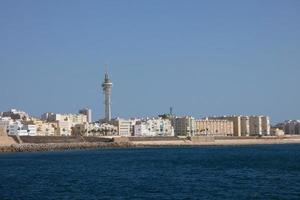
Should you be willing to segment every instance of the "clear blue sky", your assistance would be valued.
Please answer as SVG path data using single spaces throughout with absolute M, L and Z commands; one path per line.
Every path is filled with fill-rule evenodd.
M 109 63 L 109 69 L 113 83 L 113 116 L 127 117 L 140 116 L 154 116 L 168 111 L 170 106 L 174 106 L 174 112 L 178 115 L 192 115 L 196 117 L 202 117 L 210 115 L 237 114 L 263 114 L 270 115 L 273 122 L 289 119 L 300 118 L 300 95 L 299 91 L 300 69 L 300 0 L 271 0 L 231 1 L 212 0 L 202 1 L 148 0 L 118 1 L 114 0 L 62 1 L 55 0 L 41 1 L 27 1 L 0 0 L 0 110 L 4 111 L 13 107 L 24 110 L 37 116 L 47 111 L 63 113 L 68 112 L 77 112 L 81 107 L 89 106 L 93 110 L 96 120 L 103 116 L 103 98 L 101 90 L 101 84 L 104 74 L 104 65 Z

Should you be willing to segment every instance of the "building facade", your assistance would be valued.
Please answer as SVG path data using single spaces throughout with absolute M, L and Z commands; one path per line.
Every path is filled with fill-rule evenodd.
M 196 122 L 195 118 L 188 116 L 184 116 L 186 117 L 174 117 L 172 120 L 172 124 L 174 128 L 175 137 L 176 136 L 194 136 L 196 133 Z
M 90 123 L 92 122 L 92 110 L 88 108 L 84 108 L 80 110 L 79 109 L 79 114 L 86 115 L 87 117 L 87 122 Z
M 145 137 L 162 136 L 174 136 L 174 129 L 170 120 L 168 119 L 164 119 L 160 117 L 159 118 L 155 118 L 147 119 L 136 122 L 136 123 L 134 126 L 134 136 L 141 137 L 141 136 Z
M 231 116 L 211 117 L 208 119 L 221 119 L 231 121 L 233 122 L 233 128 L 234 136 L 246 136 L 265 135 L 270 135 L 270 120 L 268 116 L 238 116 L 235 115 Z
M 196 129 L 197 135 L 205 135 L 224 136 L 232 136 L 233 134 L 233 123 L 232 121 L 217 119 L 203 119 L 201 120 L 196 120 Z

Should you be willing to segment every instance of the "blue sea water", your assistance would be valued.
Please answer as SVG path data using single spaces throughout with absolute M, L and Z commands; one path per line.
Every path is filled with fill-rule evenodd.
M 81 199 L 223 199 L 236 199 L 240 200 L 247 199 L 300 199 L 300 145 L 254 145 L 252 146 L 199 147 L 169 148 L 148 148 L 112 149 L 58 152 L 26 153 L 10 153 L 0 154 L 0 199 Z

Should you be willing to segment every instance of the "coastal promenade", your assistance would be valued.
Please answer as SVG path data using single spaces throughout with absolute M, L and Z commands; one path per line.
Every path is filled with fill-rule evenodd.
M 218 145 L 222 146 L 227 145 L 248 145 L 271 144 L 300 144 L 300 136 L 285 136 L 277 137 L 273 136 L 263 137 L 212 137 L 202 136 L 189 138 L 167 137 L 113 137 L 115 138 L 104 137 L 49 137 L 28 136 L 22 137 L 16 137 L 0 136 L 0 152 L 24 152 L 47 151 L 59 151 L 63 150 L 86 149 L 116 148 L 152 147 L 175 146 L 214 146 Z

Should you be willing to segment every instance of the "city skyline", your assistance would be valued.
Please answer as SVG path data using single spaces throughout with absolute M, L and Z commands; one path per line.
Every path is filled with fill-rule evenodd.
M 244 115 L 269 115 L 274 123 L 290 119 L 298 119 L 300 96 L 297 92 L 298 79 L 300 72 L 299 39 L 298 41 L 300 16 L 298 12 L 300 3 L 296 1 L 256 1 L 240 3 L 235 1 L 217 4 L 196 2 L 183 4 L 178 1 L 172 1 L 148 3 L 112 2 L 92 2 L 88 4 L 75 1 L 72 5 L 65 1 L 59 3 L 31 1 L 21 2 L 16 5 L 10 1 L 0 1 L 0 25 L 2 30 L 0 34 L 0 68 L 2 92 L 0 98 L 0 110 L 7 110 L 13 108 L 24 110 L 35 116 L 40 116 L 43 112 L 73 113 L 84 107 L 92 108 L 95 120 L 103 117 L 104 110 L 101 85 L 105 71 L 103 65 L 108 62 L 110 75 L 115 85 L 112 95 L 113 117 L 119 116 L 123 118 L 153 116 L 167 112 L 172 105 L 175 115 L 190 115 L 198 118 L 207 116 L 239 114 Z

